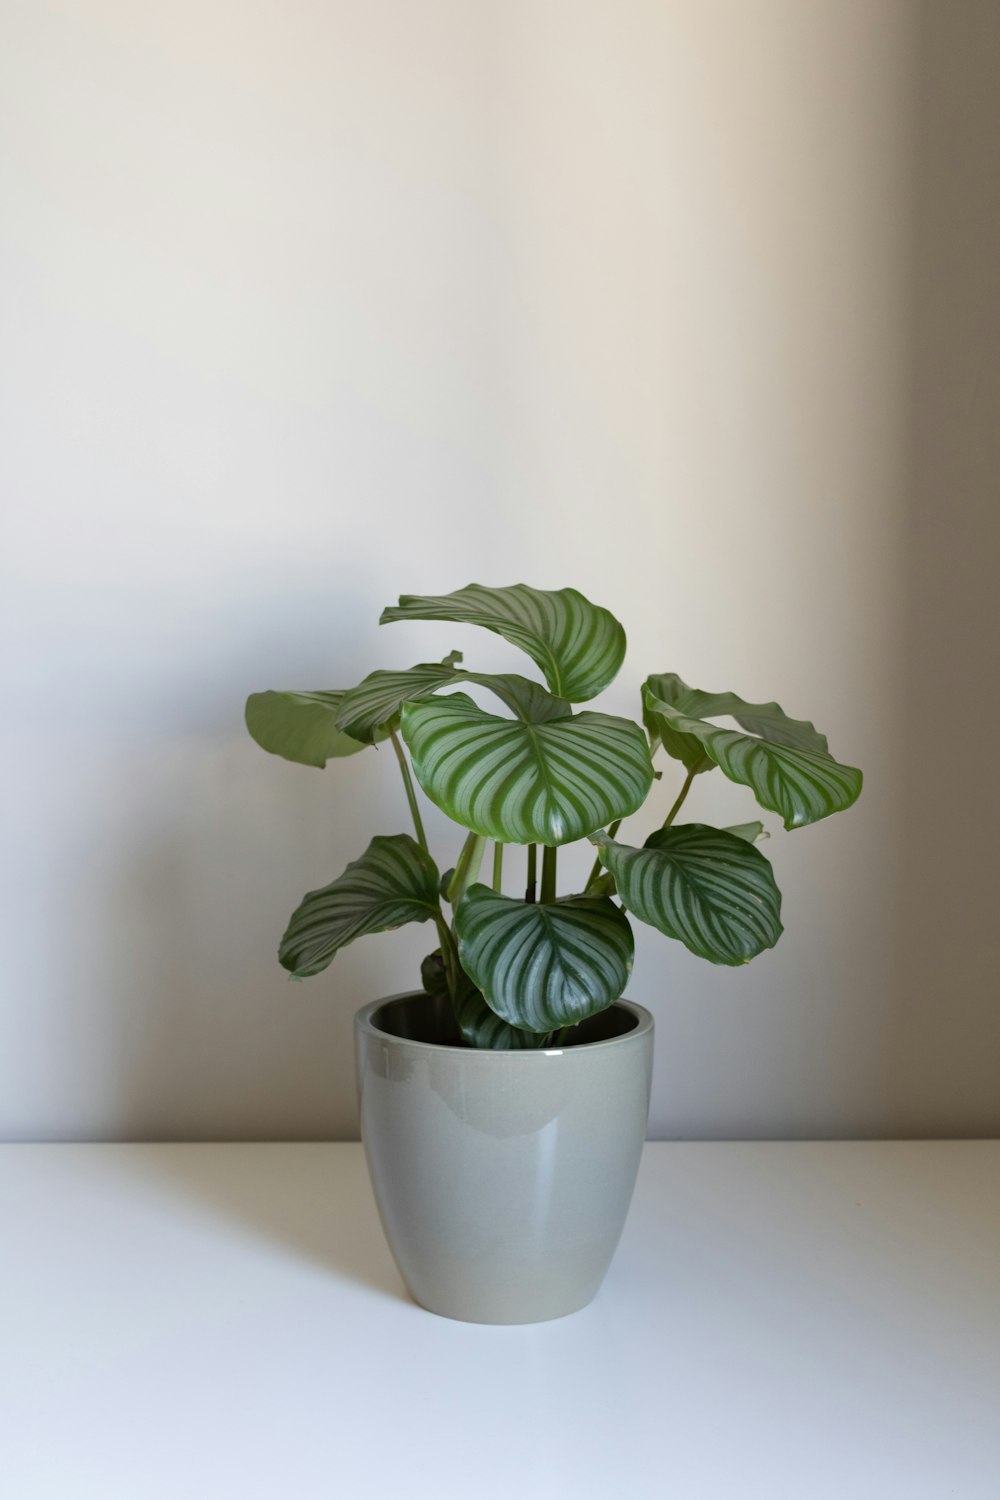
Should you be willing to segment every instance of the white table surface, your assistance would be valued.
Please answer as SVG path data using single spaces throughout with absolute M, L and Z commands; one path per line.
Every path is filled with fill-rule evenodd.
M 405 1297 L 379 1229 L 359 1147 L 348 1145 L 9 1146 L 0 1152 L 0 1492 L 10 1500 L 188 1500 L 434 1497 L 438 1500 L 736 1500 L 757 1496 L 775 1500 L 997 1500 L 1000 1495 L 1000 1142 L 856 1144 L 665 1144 L 648 1146 L 629 1223 L 604 1289 L 590 1309 L 557 1323 L 509 1329 L 458 1324 L 423 1313 Z

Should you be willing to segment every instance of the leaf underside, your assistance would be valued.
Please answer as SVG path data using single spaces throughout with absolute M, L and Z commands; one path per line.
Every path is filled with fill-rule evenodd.
M 296 763 L 322 768 L 329 759 L 352 755 L 364 748 L 364 744 L 337 728 L 336 718 L 344 693 L 339 691 L 265 691 L 250 695 L 246 703 L 245 720 L 248 731 L 257 744 L 266 751 Z

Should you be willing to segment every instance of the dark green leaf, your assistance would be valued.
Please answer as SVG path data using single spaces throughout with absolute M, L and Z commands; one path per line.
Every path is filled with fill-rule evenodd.
M 307 894 L 292 916 L 278 952 L 281 965 L 298 977 L 308 977 L 326 968 L 339 949 L 363 935 L 396 928 L 410 922 L 424 922 L 438 913 L 438 872 L 432 860 L 408 834 L 374 837 L 365 853 L 328 886 Z
M 741 965 L 776 943 L 783 929 L 780 919 L 781 899 L 769 861 L 746 840 L 727 831 L 691 823 L 657 830 L 641 849 L 617 843 L 601 832 L 592 836 L 603 863 L 614 876 L 620 900 L 630 912 L 672 938 L 682 941 L 692 952 L 717 964 Z
M 322 768 L 329 758 L 349 756 L 364 748 L 363 744 L 339 730 L 336 724 L 336 714 L 344 694 L 337 691 L 316 692 L 266 691 L 249 695 L 245 712 L 246 725 L 253 739 L 265 750 L 297 763 Z
M 478 989 L 464 971 L 459 971 L 459 992 L 456 1009 L 458 1023 L 464 1039 L 472 1046 L 480 1050 L 531 1050 L 544 1045 L 547 1038 L 510 1026 L 491 1010 Z M 421 970 L 422 980 L 425 990 L 431 995 L 448 999 L 448 986 L 441 951 L 437 950 L 422 961 Z
M 456 695 L 407 704 L 402 709 L 402 733 L 412 757 L 415 777 L 432 801 L 463 826 L 500 842 L 562 844 L 580 837 L 614 819 L 635 811 L 643 802 L 653 781 L 647 742 L 639 726 L 630 721 L 585 711 L 535 724 L 496 717 L 479 708 L 466 694 Z
M 481 884 L 469 888 L 457 911 L 455 924 L 462 966 L 482 992 L 490 1008 L 512 1025 L 543 1034 L 568 1026 L 607 1008 L 622 995 L 633 960 L 633 939 L 628 919 L 607 897 L 573 896 L 551 903 L 527 904 L 496 893 Z
M 433 620 L 469 623 L 491 630 L 527 652 L 543 672 L 551 692 L 573 702 L 589 700 L 602 690 L 616 676 L 624 657 L 626 642 L 621 624 L 606 610 L 594 605 L 575 589 L 543 591 L 521 584 L 497 589 L 474 584 L 443 596 L 402 595 L 398 606 L 385 609 L 381 623 L 403 620 Z

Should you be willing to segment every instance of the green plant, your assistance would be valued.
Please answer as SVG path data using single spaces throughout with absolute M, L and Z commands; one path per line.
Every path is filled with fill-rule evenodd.
M 690 688 L 673 672 L 648 677 L 642 689 L 642 723 L 571 706 L 595 697 L 616 676 L 625 655 L 625 631 L 615 618 L 576 591 L 470 585 L 445 596 L 405 596 L 380 619 L 461 622 L 486 627 L 527 652 L 548 686 L 514 674 L 486 675 L 464 670 L 460 653 L 401 671 L 375 671 L 349 691 L 257 693 L 248 700 L 245 718 L 251 735 L 266 751 L 315 767 L 388 739 L 400 769 L 416 833 L 381 836 L 330 885 L 307 894 L 291 918 L 279 949 L 280 962 L 295 977 L 315 975 L 354 938 L 413 922 L 434 921 L 439 945 L 421 966 L 427 992 L 449 997 L 466 1044 L 493 1049 L 540 1047 L 563 1041 L 574 1024 L 612 1005 L 622 994 L 633 959 L 632 915 L 715 964 L 741 965 L 776 943 L 782 931 L 779 894 L 769 862 L 755 845 L 765 832 L 760 821 L 722 829 L 675 821 L 695 778 L 718 767 L 794 830 L 851 806 L 861 792 L 862 773 L 835 760 L 813 724 L 788 717 L 779 706 Z M 658 775 L 651 758 L 661 749 L 685 769 L 681 787 L 662 824 L 639 847 L 616 840 L 620 823 L 643 805 Z M 441 876 L 429 852 L 413 777 L 428 798 L 468 832 L 454 867 Z M 596 859 L 583 893 L 557 895 L 557 850 L 580 838 L 596 847 Z M 526 846 L 526 894 L 522 901 L 501 893 L 506 846 Z M 488 713 L 462 691 L 436 696 L 462 683 L 490 689 L 509 714 Z M 491 884 L 478 882 L 489 843 L 493 848 Z M 712 723 L 719 716 L 736 720 L 738 730 Z

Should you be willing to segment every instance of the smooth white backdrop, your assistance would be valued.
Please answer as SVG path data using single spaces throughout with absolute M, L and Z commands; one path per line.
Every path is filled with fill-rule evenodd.
M 400 591 L 442 592 L 471 581 L 576 586 L 620 615 L 630 635 L 629 664 L 602 703 L 635 716 L 646 672 L 675 669 L 696 685 L 777 699 L 827 730 L 835 753 L 866 770 L 863 801 L 843 818 L 768 843 L 785 896 L 786 937 L 744 972 L 705 966 L 654 934 L 641 935 L 631 994 L 657 1012 L 654 1136 L 802 1136 L 974 1132 L 997 1120 L 997 1022 L 986 967 L 918 999 L 924 1042 L 913 1041 L 899 948 L 936 942 L 930 901 L 906 933 L 905 782 L 912 528 L 910 524 L 920 8 L 899 0 L 451 3 L 176 0 L 170 6 L 4 0 L 3 323 L 4 929 L 0 1059 L 0 1135 L 12 1138 L 340 1137 L 355 1134 L 350 1015 L 369 996 L 410 987 L 433 935 L 423 927 L 355 944 L 322 979 L 291 986 L 274 959 L 285 918 L 304 891 L 331 880 L 374 834 L 408 826 L 394 763 L 384 752 L 313 771 L 266 757 L 244 735 L 241 706 L 255 688 L 348 686 L 373 667 L 436 658 L 457 645 L 485 669 L 523 665 L 511 647 L 468 629 L 375 624 Z M 715 775 L 697 784 L 691 818 L 752 817 L 750 795 Z M 429 817 L 443 864 L 453 857 L 442 819 Z M 678 777 L 668 767 L 655 800 L 665 811 Z

